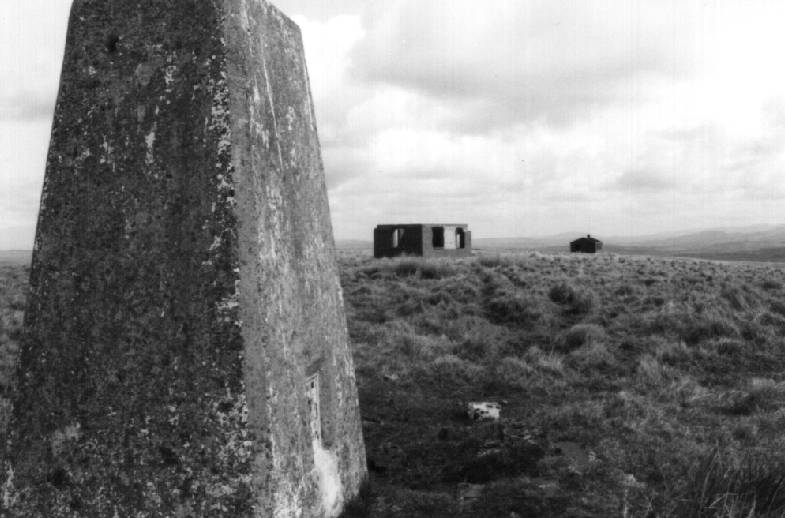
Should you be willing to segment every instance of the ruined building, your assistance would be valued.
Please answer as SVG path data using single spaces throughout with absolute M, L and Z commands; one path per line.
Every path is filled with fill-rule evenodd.
M 14 413 L 3 443 L 2 516 L 47 517 L 336 517 L 343 502 L 355 495 L 366 472 L 357 394 L 337 269 L 320 151 L 299 28 L 265 0 L 75 0 L 72 7 L 37 227 Z
M 374 230 L 374 254 L 375 258 L 408 255 L 428 257 L 454 257 L 471 255 L 471 234 L 467 224 L 385 224 L 376 226 Z
M 603 244 L 601 241 L 588 235 L 586 237 L 582 237 L 571 242 L 570 243 L 570 252 L 577 253 L 595 253 L 601 251 Z

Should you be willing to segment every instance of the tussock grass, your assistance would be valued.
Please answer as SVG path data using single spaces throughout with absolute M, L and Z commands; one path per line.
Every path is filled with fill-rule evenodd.
M 731 518 L 762 517 L 778 517 L 785 514 L 785 458 L 780 454 L 772 456 L 754 452 L 743 454 L 740 459 L 727 454 L 718 449 L 714 449 L 697 458 L 682 486 L 674 489 L 674 505 L 669 514 L 673 516 L 686 517 L 714 517 Z
M 600 255 L 594 257 L 532 253 L 504 253 L 446 262 L 416 259 L 380 260 L 346 256 L 342 261 L 342 276 L 357 367 L 367 451 L 373 468 L 365 516 L 768 516 L 779 516 L 782 466 L 776 459 L 785 448 L 781 435 L 785 422 L 785 272 L 769 265 L 714 263 L 708 261 Z M 473 424 L 466 419 L 465 402 L 482 400 L 502 402 L 502 422 L 488 425 Z M 505 462 L 522 451 L 541 451 L 543 455 L 523 458 L 514 469 Z M 392 504 L 405 493 L 415 507 Z

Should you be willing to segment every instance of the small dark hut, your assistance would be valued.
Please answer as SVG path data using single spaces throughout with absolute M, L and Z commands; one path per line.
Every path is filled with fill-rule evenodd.
M 570 252 L 575 253 L 596 253 L 602 250 L 603 242 L 588 235 L 586 237 L 582 237 L 571 242 L 570 245 Z
M 387 224 L 377 225 L 374 231 L 374 254 L 376 258 L 407 255 L 427 257 L 454 257 L 471 255 L 471 234 L 467 224 L 452 224 Z

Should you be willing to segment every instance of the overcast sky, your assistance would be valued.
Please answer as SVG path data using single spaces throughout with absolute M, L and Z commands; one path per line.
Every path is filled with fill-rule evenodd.
M 533 236 L 572 231 L 604 235 L 635 235 L 674 230 L 785 222 L 785 68 L 783 64 L 785 4 L 782 0 L 492 0 L 280 0 L 274 3 L 298 22 L 303 31 L 318 120 L 336 238 L 370 239 L 375 222 L 453 221 L 469 223 L 475 237 Z M 70 0 L 2 0 L 0 18 L 0 249 L 31 247 Z

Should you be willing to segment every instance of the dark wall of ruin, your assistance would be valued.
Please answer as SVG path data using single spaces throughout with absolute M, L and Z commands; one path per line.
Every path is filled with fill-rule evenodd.
M 471 255 L 471 232 L 467 230 L 465 225 L 456 225 L 464 230 L 464 248 L 449 249 L 434 247 L 433 240 L 433 228 L 442 225 L 412 224 L 390 225 L 386 224 L 377 226 L 374 230 L 374 257 L 378 258 L 385 257 L 395 257 L 408 255 L 430 257 L 463 257 Z M 396 229 L 404 229 L 403 239 L 400 239 L 397 247 L 393 246 L 393 234 Z
M 347 497 L 355 492 L 365 471 L 354 377 L 337 274 L 321 162 L 299 30 L 266 2 L 239 0 L 76 0 L 73 4 L 41 200 L 14 413 L 4 459 L 15 475 L 5 483 L 5 512 L 17 516 L 262 516 L 299 509 L 319 515 L 303 389 L 306 363 L 323 368 L 325 437 L 338 456 Z
M 596 253 L 602 250 L 602 242 L 598 240 L 591 238 L 580 238 L 570 243 L 570 251 L 574 253 Z
M 379 225 L 374 230 L 374 257 L 378 258 L 385 257 L 396 257 L 404 255 L 414 255 L 419 256 L 423 254 L 422 225 Z M 393 246 L 393 234 L 396 229 L 404 229 L 403 236 L 399 241 L 397 247 Z

